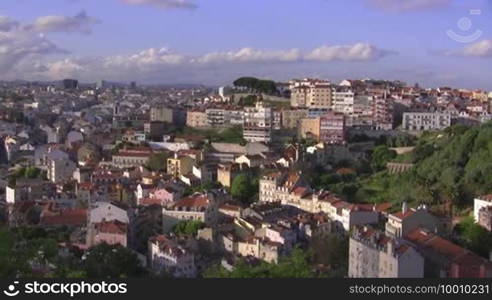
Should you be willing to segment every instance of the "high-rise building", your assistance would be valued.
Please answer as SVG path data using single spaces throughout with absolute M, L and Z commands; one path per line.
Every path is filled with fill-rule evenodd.
M 271 141 L 273 124 L 273 110 L 269 107 L 265 107 L 262 102 L 257 102 L 255 107 L 244 107 L 244 118 L 243 133 L 244 139 L 250 142 L 265 142 L 267 143 Z
M 62 82 L 64 89 L 77 89 L 78 87 L 78 80 L 72 79 L 64 79 Z
M 346 140 L 346 126 L 345 115 L 341 113 L 331 111 L 326 114 L 320 117 L 320 141 L 330 144 L 345 144 Z

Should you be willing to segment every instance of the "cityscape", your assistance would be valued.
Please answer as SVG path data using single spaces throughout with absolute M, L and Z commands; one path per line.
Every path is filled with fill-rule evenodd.
M 323 24 L 326 20 L 312 21 L 304 7 L 298 9 L 299 19 L 291 18 L 297 1 L 237 2 L 237 19 L 231 18 L 232 3 L 221 1 L 153 0 L 114 0 L 99 6 L 91 0 L 56 1 L 58 8 L 42 10 L 39 2 L 27 0 L 22 3 L 4 4 L 0 11 L 0 203 L 0 274 L 1 278 L 151 278 L 492 278 L 492 89 L 490 65 L 492 37 L 485 29 L 490 26 L 490 2 L 441 0 L 418 1 L 370 0 L 347 4 L 359 20 L 345 29 L 348 39 L 331 27 L 333 42 L 319 47 L 317 29 L 310 42 L 301 20 Z M 436 37 L 424 32 L 415 40 L 403 37 L 406 27 L 395 23 L 402 46 L 393 48 L 375 32 L 360 41 L 355 31 L 365 35 L 363 25 L 384 15 L 391 19 L 424 20 L 438 16 L 470 15 L 457 21 L 460 32 L 440 30 Z M 149 34 L 159 30 L 170 35 L 166 37 L 179 51 L 156 47 L 135 52 L 135 46 L 162 39 Z M 332 9 L 334 21 L 343 1 L 313 1 L 313 17 L 319 16 L 315 9 Z M 257 29 L 272 23 L 259 9 L 261 5 L 272 10 L 266 15 L 286 19 L 271 28 L 271 36 Z M 164 24 L 165 29 L 139 27 L 117 19 L 130 16 L 127 22 Z M 295 41 L 305 45 L 292 48 L 279 31 L 283 25 Z M 408 50 L 425 42 L 428 48 L 414 55 Z M 463 36 L 473 26 L 482 26 L 474 35 Z M 190 37 L 183 36 L 201 25 L 205 27 Z M 252 46 L 239 47 L 235 44 L 250 39 Z M 183 27 L 167 28 L 181 19 Z M 439 27 L 454 29 L 452 21 Z M 257 24 L 250 24 L 250 16 L 257 16 Z M 134 54 L 112 54 L 115 49 Z M 381 24 L 371 24 L 376 32 Z M 225 13 L 219 22 L 217 12 Z M 216 27 L 231 24 L 230 29 Z

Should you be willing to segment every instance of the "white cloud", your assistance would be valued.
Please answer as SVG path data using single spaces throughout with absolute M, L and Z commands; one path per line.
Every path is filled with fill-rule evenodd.
M 49 32 L 81 33 L 85 34 L 89 34 L 92 30 L 92 26 L 100 22 L 98 19 L 88 16 L 86 12 L 83 11 L 78 14 L 72 17 L 68 16 L 58 16 L 54 15 L 48 16 L 43 16 L 36 19 L 32 25 L 25 26 L 25 29 L 31 31 L 48 33 Z
M 396 12 L 419 11 L 439 8 L 448 7 L 452 2 L 452 0 L 366 0 L 367 3 L 379 9 L 392 12 Z
M 390 51 L 382 50 L 374 46 L 367 43 L 356 43 L 358 44 L 350 45 L 322 46 L 313 50 L 305 56 L 305 60 L 320 61 L 334 61 L 338 60 L 345 61 L 367 61 L 376 60 L 386 56 L 395 53 Z
M 131 54 L 123 54 L 104 57 L 88 58 L 78 58 L 66 59 L 45 64 L 45 68 L 42 68 L 34 75 L 48 79 L 58 79 L 66 77 L 76 77 L 82 80 L 96 80 L 93 78 L 102 78 L 114 80 L 131 80 L 150 81 L 163 80 L 167 78 L 186 81 L 196 77 L 204 78 L 208 76 L 224 76 L 235 72 L 253 70 L 260 68 L 276 68 L 285 63 L 302 63 L 308 61 L 367 61 L 380 59 L 390 53 L 367 44 L 357 44 L 350 46 L 321 47 L 304 55 L 299 49 L 277 50 L 260 50 L 247 47 L 235 51 L 213 52 L 198 56 L 191 56 L 174 52 L 166 48 L 152 48 Z
M 429 51 L 430 54 L 445 56 L 460 56 L 469 57 L 488 58 L 492 57 L 492 40 L 482 40 L 472 44 L 470 44 L 459 50 L 432 51 Z
M 463 54 L 466 56 L 485 57 L 492 57 L 492 40 L 483 40 L 469 45 L 463 50 Z
M 217 63 L 235 63 L 258 62 L 289 62 L 301 60 L 301 55 L 300 50 L 296 49 L 271 51 L 264 51 L 246 47 L 237 51 L 215 52 L 206 54 L 192 61 L 202 64 Z
M 67 52 L 56 45 L 41 34 L 36 34 L 20 30 L 13 30 L 8 32 L 0 32 L 0 71 L 6 73 L 10 71 L 21 61 L 30 57 L 36 57 L 54 54 L 66 54 Z
M 194 9 L 198 6 L 193 2 L 188 0 L 119 0 L 123 3 L 131 5 L 148 5 L 157 7 L 163 9 Z

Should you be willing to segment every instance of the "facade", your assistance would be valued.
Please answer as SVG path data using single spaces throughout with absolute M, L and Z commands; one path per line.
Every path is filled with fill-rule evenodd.
M 352 115 L 354 112 L 355 97 L 355 93 L 349 88 L 343 87 L 338 87 L 333 89 L 333 102 L 331 108 L 336 112 L 342 113 L 346 115 Z
M 184 245 L 180 244 L 180 242 L 167 236 L 159 235 L 160 236 L 155 236 L 149 239 L 148 246 L 148 257 L 149 265 L 154 272 L 159 274 L 163 273 L 168 274 L 174 277 L 183 278 L 190 278 L 195 277 L 197 273 L 197 269 L 195 265 L 195 260 L 193 252 Z
M 187 117 L 186 124 L 188 127 L 199 128 L 205 127 L 208 126 L 207 114 L 205 111 L 199 110 L 189 110 L 187 113 Z
M 93 235 L 89 238 L 87 246 L 90 247 L 103 243 L 110 245 L 120 245 L 124 247 L 127 247 L 128 224 L 116 220 L 110 221 L 101 221 L 103 222 L 93 224 L 95 230 L 90 231 Z
M 286 110 L 282 110 L 281 113 L 281 127 L 287 129 L 297 129 L 299 125 L 300 120 L 306 118 L 309 112 L 305 109 L 288 109 Z
M 296 80 L 290 82 L 291 95 L 291 107 L 312 108 L 324 108 L 329 109 L 332 105 L 332 89 L 331 85 L 328 81 L 308 79 L 302 80 Z
M 195 160 L 192 158 L 188 156 L 175 154 L 175 156 L 171 158 L 168 158 L 167 163 L 167 174 L 171 175 L 175 177 L 180 177 L 192 173 Z
M 271 108 L 264 106 L 262 102 L 257 102 L 255 107 L 244 107 L 244 115 L 243 136 L 246 141 L 251 142 L 260 142 L 269 143 L 272 137 L 273 121 L 273 112 Z
M 429 112 L 404 112 L 403 115 L 402 127 L 404 130 L 413 131 L 436 130 L 441 130 L 451 126 L 451 116 L 449 113 Z
M 164 232 L 169 232 L 175 224 L 176 224 L 180 221 L 191 220 L 200 221 L 209 225 L 216 223 L 218 216 L 218 208 L 221 203 L 221 199 L 210 194 L 201 194 L 198 193 L 181 199 L 168 205 L 163 207 L 163 224 Z
M 474 207 L 473 214 L 475 222 L 477 222 L 478 223 L 480 219 L 480 215 L 479 217 L 480 212 L 483 208 L 487 208 L 492 207 L 492 193 L 491 195 L 487 195 L 481 196 L 475 199 L 474 200 Z
M 389 130 L 393 129 L 393 121 L 394 103 L 393 99 L 388 98 L 385 96 L 374 96 L 372 103 L 372 121 L 374 129 L 383 130 Z
M 152 122 L 154 121 L 163 122 L 180 125 L 186 124 L 187 112 L 179 108 L 175 107 L 156 106 L 151 108 L 150 113 L 150 121 Z
M 319 141 L 320 137 L 320 118 L 307 118 L 305 119 L 301 119 L 299 125 L 298 132 L 299 130 L 299 136 L 302 138 L 310 138 Z
M 54 183 L 57 183 L 69 180 L 72 178 L 73 174 L 77 167 L 75 163 L 68 159 L 60 158 L 55 159 L 50 159 L 48 162 L 48 169 L 47 176 L 50 181 Z
M 429 213 L 426 206 L 420 206 L 416 209 L 408 208 L 406 203 L 403 203 L 402 207 L 402 211 L 397 213 L 388 215 L 388 220 L 385 226 L 385 234 L 391 237 L 400 238 L 405 236 L 415 229 L 421 227 L 419 228 L 424 228 L 430 231 L 435 232 L 440 230 L 440 226 L 439 221 L 436 217 Z
M 425 259 L 425 277 L 454 278 L 486 278 L 492 276 L 492 262 L 441 237 L 425 229 L 418 228 L 406 235 L 405 240 L 412 244 L 422 255 Z
M 329 144 L 346 144 L 346 128 L 345 115 L 343 114 L 333 112 L 329 112 L 320 118 L 320 141 Z
M 117 167 L 123 168 L 138 167 L 147 164 L 150 157 L 154 152 L 150 149 L 142 148 L 144 149 L 122 149 L 116 154 L 112 156 L 112 164 Z
M 356 227 L 350 238 L 349 245 L 349 266 L 348 277 L 353 278 L 424 278 L 424 259 L 415 248 L 408 244 L 386 236 L 378 231 L 366 226 L 362 227 Z

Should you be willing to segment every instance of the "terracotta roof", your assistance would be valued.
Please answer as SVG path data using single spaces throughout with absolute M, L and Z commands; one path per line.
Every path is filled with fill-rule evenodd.
M 180 207 L 207 208 L 210 202 L 207 196 L 207 195 L 200 194 L 196 194 L 188 197 L 183 198 L 180 200 L 174 203 L 173 207 Z
M 127 232 L 127 224 L 121 222 L 117 220 L 112 220 L 114 221 L 104 221 L 100 223 L 96 223 L 95 225 L 98 232 L 116 234 L 126 234 Z
M 392 215 L 399 219 L 402 220 L 403 220 L 408 217 L 414 214 L 416 211 L 412 209 L 408 209 L 410 210 L 407 210 L 404 214 L 403 211 L 401 211 L 397 213 L 396 213 Z
M 56 214 L 52 215 L 48 215 L 42 216 L 40 222 L 42 225 L 49 226 L 85 226 L 87 223 L 87 209 L 70 209 L 68 210 L 61 210 Z
M 431 250 L 444 256 L 451 261 L 458 264 L 475 265 L 487 264 L 490 265 L 490 262 L 474 253 L 432 233 L 431 233 L 419 228 L 414 230 L 407 235 L 405 239 L 423 248 Z

